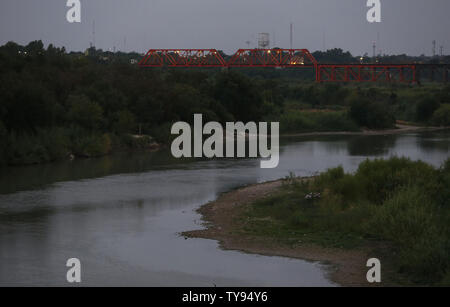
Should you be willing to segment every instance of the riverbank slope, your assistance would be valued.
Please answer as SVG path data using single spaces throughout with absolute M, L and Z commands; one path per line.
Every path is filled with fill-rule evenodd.
M 328 274 L 332 281 L 345 286 L 367 286 L 366 274 L 367 270 L 365 265 L 371 251 L 369 247 L 355 250 L 322 247 L 316 244 L 305 243 L 298 241 L 296 243 L 279 241 L 269 237 L 257 236 L 247 233 L 245 213 L 251 203 L 273 195 L 282 187 L 283 179 L 270 182 L 248 186 L 223 194 L 216 200 L 201 207 L 198 211 L 201 214 L 207 228 L 183 233 L 186 237 L 200 238 L 218 240 L 221 248 L 228 250 L 237 250 L 245 252 L 271 256 L 280 256 L 312 261 L 318 261 L 330 265 Z

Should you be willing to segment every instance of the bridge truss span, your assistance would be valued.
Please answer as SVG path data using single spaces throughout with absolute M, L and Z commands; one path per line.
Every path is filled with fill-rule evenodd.
M 138 64 L 142 67 L 225 67 L 227 64 L 221 54 L 216 49 L 150 49 Z
M 150 49 L 138 64 L 142 67 L 290 67 L 315 66 L 317 62 L 310 52 L 306 49 L 239 49 L 233 56 L 228 56 L 214 49 Z
M 234 54 L 229 56 L 215 49 L 150 49 L 143 57 L 139 63 L 139 67 L 177 67 L 196 68 L 205 67 L 240 68 L 262 68 L 266 67 L 281 68 L 309 68 L 315 70 L 316 82 L 341 82 L 345 83 L 356 82 L 388 82 L 411 83 L 420 83 L 421 78 L 429 76 L 429 80 L 447 82 L 450 64 L 424 64 L 416 63 L 394 64 L 387 63 L 365 64 L 356 63 L 344 64 L 329 64 L 319 63 L 307 49 L 285 49 L 275 48 L 273 49 L 240 49 Z
M 316 72 L 316 78 L 318 82 L 376 82 L 383 81 L 390 82 L 413 83 L 417 82 L 417 69 L 415 64 L 318 64 Z
M 228 67 L 312 67 L 317 65 L 317 61 L 307 49 L 239 49 L 231 58 L 228 62 Z

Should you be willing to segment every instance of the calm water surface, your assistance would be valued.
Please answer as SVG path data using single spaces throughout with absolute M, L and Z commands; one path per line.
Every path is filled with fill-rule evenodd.
M 342 164 L 347 171 L 354 171 L 360 162 L 367 158 L 397 156 L 407 156 L 415 160 L 419 159 L 438 166 L 449 156 L 450 131 L 429 133 L 381 136 L 335 136 L 303 137 L 283 140 L 279 167 L 272 170 L 260 170 L 258 160 L 174 160 L 165 149 L 156 153 L 122 154 L 103 158 L 0 170 L 0 285 L 67 285 L 65 264 L 68 258 L 80 258 L 82 265 L 82 286 L 102 285 L 111 286 L 129 285 L 150 286 L 331 286 L 323 266 L 315 263 L 285 258 L 254 255 L 219 249 L 216 240 L 184 239 L 179 232 L 201 228 L 200 216 L 194 212 L 201 205 L 216 198 L 218 194 L 241 186 L 280 178 L 288 175 L 291 171 L 298 175 L 310 175 Z

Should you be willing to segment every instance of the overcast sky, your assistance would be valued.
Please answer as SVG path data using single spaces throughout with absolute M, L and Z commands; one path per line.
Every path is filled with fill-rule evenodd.
M 96 0 L 82 0 L 82 24 L 69 24 L 66 20 L 66 0 L 0 0 L 0 45 L 12 40 L 22 44 L 40 39 L 47 43 L 53 43 L 58 46 L 64 46 L 69 50 L 85 50 L 93 39 L 93 23 L 95 19 L 96 47 L 106 50 L 111 49 L 115 46 L 117 50 L 136 51 L 143 52 L 150 48 L 216 48 L 231 53 L 240 48 L 247 48 L 246 41 L 252 41 L 251 47 L 255 47 L 258 32 L 269 32 L 277 47 L 289 48 L 289 23 L 294 22 L 294 48 L 306 48 L 312 51 L 337 47 L 350 51 L 354 54 L 372 53 L 372 43 L 379 37 L 378 49 L 382 49 L 384 53 L 405 53 L 413 55 L 432 54 L 432 40 L 437 40 L 437 52 L 440 45 L 444 45 L 444 53 L 450 53 L 450 0 L 382 0 L 382 22 L 378 24 L 369 24 L 366 19 L 366 0 Z

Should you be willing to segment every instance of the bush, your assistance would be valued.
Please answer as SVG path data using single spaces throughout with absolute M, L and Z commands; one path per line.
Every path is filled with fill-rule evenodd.
M 426 97 L 428 98 L 424 98 L 417 103 L 416 108 L 416 120 L 420 122 L 428 122 L 431 118 L 434 112 L 438 109 L 440 104 L 439 104 L 438 100 L 432 97 Z
M 369 224 L 368 231 L 379 238 L 393 242 L 398 253 L 397 261 L 398 268 L 400 272 L 409 274 L 417 281 L 435 282 L 440 280 L 444 276 L 449 263 L 449 259 L 450 255 L 446 253 L 446 240 L 442 228 L 439 227 L 440 223 L 436 216 L 438 212 L 435 207 L 432 200 L 427 197 L 422 188 L 412 186 L 400 190 L 392 197 L 384 202 L 383 205 L 377 208 L 373 217 Z
M 390 240 L 401 245 L 412 246 L 420 236 L 425 235 L 429 232 L 434 233 L 436 225 L 435 216 L 435 209 L 431 202 L 419 187 L 414 186 L 410 186 L 401 189 L 390 198 L 384 201 L 382 205 L 377 207 L 374 214 L 369 227 L 369 232 L 381 238 Z
M 67 156 L 69 152 L 70 139 L 65 129 L 59 128 L 52 129 L 39 129 L 36 133 L 28 134 L 21 134 L 11 133 L 8 137 L 8 145 L 6 163 L 14 165 L 27 164 L 36 164 L 60 160 Z
M 121 135 L 120 138 L 120 145 L 124 145 L 129 149 L 149 149 L 154 142 L 155 141 L 151 138 L 153 137 L 145 136 L 139 136 L 125 135 Z
M 111 137 L 107 134 L 100 135 L 96 134 L 91 135 L 78 137 L 74 140 L 73 147 L 73 151 L 75 155 L 85 157 L 93 157 L 100 156 L 108 154 L 111 150 Z
M 441 107 L 434 112 L 432 118 L 432 124 L 438 126 L 450 126 L 450 104 L 442 104 Z
M 388 160 L 375 160 L 362 162 L 355 174 L 348 174 L 340 167 L 330 169 L 312 180 L 302 182 L 291 177 L 286 180 L 281 191 L 252 205 L 251 210 L 247 211 L 250 217 L 246 217 L 246 227 L 252 230 L 253 234 L 262 234 L 291 242 L 310 240 L 310 242 L 330 247 L 354 247 L 363 243 L 373 246 L 373 239 L 386 243 L 381 246 L 387 249 L 389 260 L 398 269 L 396 279 L 422 285 L 448 285 L 450 268 L 450 158 L 446 161 L 440 169 L 436 169 L 424 162 L 394 157 Z
M 382 102 L 374 102 L 365 97 L 355 96 L 350 101 L 350 116 L 355 122 L 361 126 L 366 127 L 372 129 L 379 129 L 390 128 L 394 127 L 395 123 L 395 118 L 392 114 L 389 107 L 386 103 Z
M 362 186 L 365 197 L 369 200 L 379 204 L 385 200 L 396 189 L 415 184 L 419 184 L 425 187 L 429 187 L 430 191 L 434 190 L 433 186 L 436 184 L 435 177 L 435 171 L 433 167 L 421 161 L 412 161 L 407 158 L 392 157 L 388 160 L 377 159 L 364 161 L 359 166 L 355 176 Z
M 437 204 L 444 207 L 448 209 L 450 209 L 450 158 L 448 158 L 439 170 L 438 175 L 438 186 L 436 190 L 434 191 L 435 193 L 435 197 Z M 450 220 L 450 215 L 449 218 Z
M 27 164 L 34 164 L 46 162 L 50 161 L 50 158 L 46 149 L 39 141 L 37 137 L 33 135 L 24 134 L 20 135 L 14 134 L 16 133 L 11 133 L 9 137 L 9 144 L 10 144 L 8 152 L 8 164 L 14 165 Z
M 44 146 L 48 156 L 49 161 L 59 160 L 67 156 L 69 152 L 70 142 L 68 135 L 65 129 L 61 128 L 55 128 L 53 129 L 40 129 L 38 132 L 37 137 L 40 143 Z
M 423 162 L 394 157 L 388 160 L 374 160 L 361 163 L 355 175 L 345 174 L 342 168 L 331 169 L 317 178 L 309 189 L 324 193 L 319 203 L 322 213 L 315 225 L 322 225 L 320 229 L 328 229 L 344 233 L 352 233 L 373 237 L 393 243 L 396 263 L 400 273 L 405 274 L 417 283 L 434 284 L 444 280 L 450 266 L 450 214 L 448 204 L 450 196 L 450 159 L 438 170 Z

